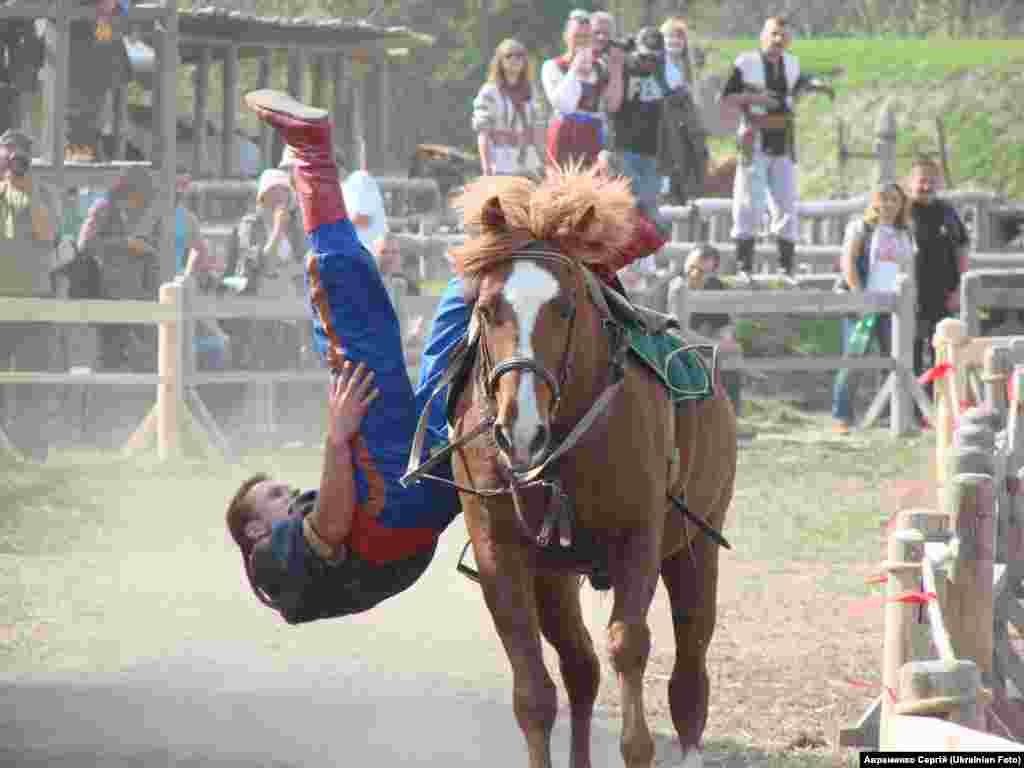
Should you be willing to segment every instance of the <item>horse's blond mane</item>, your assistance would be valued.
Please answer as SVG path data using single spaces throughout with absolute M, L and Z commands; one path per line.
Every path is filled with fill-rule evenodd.
M 451 254 L 457 273 L 465 277 L 473 277 L 532 240 L 546 240 L 556 245 L 565 255 L 584 263 L 607 262 L 631 240 L 634 228 L 633 215 L 635 203 L 627 180 L 621 177 L 611 178 L 595 171 L 572 167 L 551 169 L 541 183 L 518 177 L 483 177 L 468 185 L 453 203 L 462 214 L 465 229 L 470 238 L 462 245 L 453 248 Z M 493 198 L 498 199 L 505 223 L 495 227 L 491 210 Z

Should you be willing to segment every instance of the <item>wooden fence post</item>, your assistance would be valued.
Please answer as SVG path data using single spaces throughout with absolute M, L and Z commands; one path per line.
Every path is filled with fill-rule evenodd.
M 959 317 L 965 324 L 965 332 L 967 336 L 973 338 L 981 335 L 980 320 L 977 303 L 977 294 L 981 284 L 982 276 L 975 272 L 969 271 L 961 276 L 960 295 L 960 310 Z
M 888 743 L 887 733 L 889 717 L 893 714 L 894 698 L 898 689 L 900 668 L 910 659 L 913 643 L 913 627 L 918 608 L 914 603 L 900 602 L 895 599 L 905 592 L 915 592 L 920 589 L 921 561 L 924 555 L 924 535 L 913 529 L 895 529 L 890 533 L 885 571 L 889 574 L 886 587 L 885 622 L 883 660 L 883 678 L 882 705 L 880 719 L 880 742 L 883 747 Z
M 1007 384 L 1012 368 L 1010 349 L 1004 346 L 993 346 L 985 351 L 984 356 L 983 380 L 987 407 L 1003 425 L 1007 423 L 1009 402 L 1008 401 Z
M 934 352 L 934 362 L 936 366 L 948 363 L 953 366 L 953 370 L 944 377 L 936 380 L 933 385 L 933 400 L 935 405 L 936 431 L 936 478 L 941 495 L 944 491 L 947 478 L 947 455 L 951 447 L 955 421 L 959 405 L 956 395 L 956 347 L 962 344 L 965 335 L 962 322 L 951 317 L 938 322 L 932 341 Z
M 160 286 L 160 303 L 173 307 L 175 312 L 175 321 L 159 324 L 158 368 L 159 382 L 157 392 L 157 438 L 159 459 L 179 458 L 183 455 L 182 434 L 184 399 L 183 341 L 186 341 L 185 320 L 186 287 L 181 282 L 173 281 Z
M 876 134 L 875 151 L 878 165 L 877 176 L 878 183 L 882 184 L 896 181 L 896 165 L 898 132 L 895 115 L 895 102 L 890 98 L 885 101 L 880 111 L 876 124 Z
M 947 509 L 951 518 L 951 526 L 955 533 L 955 560 L 950 576 L 947 622 L 958 658 L 975 661 L 987 684 L 991 684 L 993 668 L 993 578 L 995 538 L 993 483 L 991 475 L 962 473 L 954 476 L 947 498 Z
M 913 378 L 913 352 L 916 329 L 916 287 L 914 279 L 906 275 L 899 282 L 899 305 L 897 310 L 892 316 L 892 343 L 891 354 L 896 364 L 892 377 L 893 381 L 890 403 L 890 431 L 893 436 L 901 436 L 906 434 L 912 429 L 914 409 L 908 378 Z

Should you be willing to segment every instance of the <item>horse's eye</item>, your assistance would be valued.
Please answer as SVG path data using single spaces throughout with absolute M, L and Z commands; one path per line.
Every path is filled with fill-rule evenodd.
M 560 318 L 566 320 L 570 318 L 572 314 L 572 304 L 567 300 L 563 299 L 555 300 L 555 308 Z

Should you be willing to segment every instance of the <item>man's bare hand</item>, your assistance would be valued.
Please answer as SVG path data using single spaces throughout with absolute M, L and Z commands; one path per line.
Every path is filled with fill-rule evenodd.
M 364 362 L 354 367 L 347 359 L 330 387 L 328 436 L 335 446 L 349 445 L 358 432 L 362 421 L 370 405 L 379 395 L 379 389 L 372 388 L 374 373 L 366 368 Z

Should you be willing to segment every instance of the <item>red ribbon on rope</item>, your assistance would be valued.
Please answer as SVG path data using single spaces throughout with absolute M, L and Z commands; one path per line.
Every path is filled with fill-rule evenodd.
M 918 383 L 923 386 L 934 381 L 945 378 L 947 374 L 951 372 L 953 368 L 952 364 L 948 362 L 944 362 L 929 369 L 921 374 L 918 378 Z
M 888 574 L 879 574 L 867 578 L 865 581 L 866 584 L 884 584 L 888 582 Z
M 883 596 L 870 597 L 852 604 L 849 611 L 852 616 L 860 617 L 867 613 L 869 609 L 883 606 L 887 603 L 897 603 L 919 605 L 923 605 L 938 599 L 936 593 L 932 592 L 907 591 L 891 597 Z M 888 576 L 874 577 L 887 580 Z

